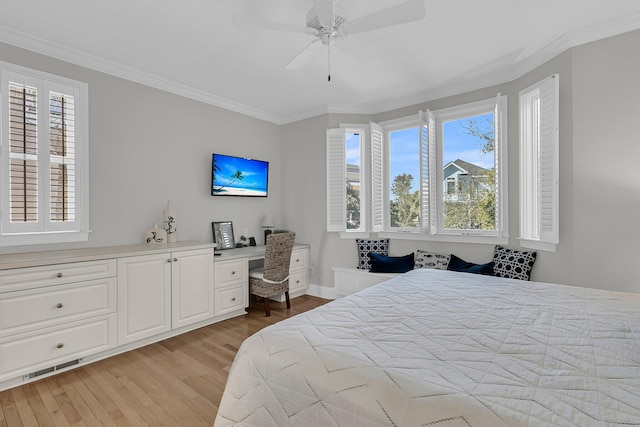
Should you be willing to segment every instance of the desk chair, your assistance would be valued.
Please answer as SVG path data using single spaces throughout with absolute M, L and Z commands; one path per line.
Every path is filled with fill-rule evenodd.
M 278 233 L 267 236 L 264 261 L 264 267 L 249 270 L 249 293 L 264 298 L 266 317 L 270 316 L 270 297 L 284 293 L 286 298 L 286 303 L 287 309 L 291 308 L 289 294 L 289 274 L 290 260 L 295 237 L 295 233 Z

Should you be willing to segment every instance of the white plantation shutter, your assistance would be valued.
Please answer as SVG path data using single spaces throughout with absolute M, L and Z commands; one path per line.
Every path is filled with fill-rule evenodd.
M 8 199 L 3 199 L 4 211 L 9 213 L 9 218 L 5 222 L 4 231 L 24 230 L 26 232 L 34 232 L 40 229 L 40 219 L 39 210 L 41 203 L 39 190 L 41 177 L 39 173 L 39 157 L 40 152 L 38 144 L 40 137 L 38 118 L 40 91 L 35 80 L 26 78 L 15 78 L 19 75 L 10 80 L 3 80 L 3 93 L 8 95 L 2 105 L 8 105 L 6 109 L 8 115 L 3 115 L 3 122 L 7 124 L 8 135 L 3 135 L 3 140 L 8 142 L 9 165 L 3 164 L 7 171 L 7 184 L 3 184 L 3 192 L 8 195 Z
M 436 215 L 437 211 L 436 206 L 436 152 L 436 134 L 435 115 L 429 110 L 419 113 L 420 156 L 420 177 L 421 219 L 420 217 L 422 233 L 429 233 L 436 230 Z
M 558 157 L 559 129 L 559 76 L 555 74 L 520 92 L 520 125 L 521 129 L 520 144 L 520 237 L 522 246 L 551 251 L 555 251 L 556 245 L 559 241 L 559 212 L 558 183 L 559 161 Z
M 49 91 L 49 122 L 49 162 L 50 168 L 49 183 L 50 197 L 49 220 L 58 224 L 58 228 L 63 223 L 74 222 L 76 218 L 76 155 L 75 132 L 75 97 L 70 89 L 63 92 Z
M 505 139 L 506 135 L 506 125 L 505 116 L 507 109 L 507 97 L 497 93 L 496 102 L 494 112 L 494 153 L 495 207 L 495 227 L 498 238 L 504 237 L 508 237 L 507 226 L 508 226 L 507 211 L 508 208 L 506 200 L 508 191 L 506 182 L 507 176 L 507 168 L 506 145 Z
M 50 217 L 51 221 L 65 221 L 75 219 L 74 192 L 75 171 L 73 161 L 74 156 L 73 133 L 73 97 L 66 97 L 62 94 L 56 94 L 50 93 L 50 100 L 50 169 L 50 178 L 51 204 Z
M 370 122 L 371 154 L 371 176 L 372 206 L 371 210 L 372 214 L 372 232 L 379 232 L 384 230 L 384 183 L 383 185 L 384 169 L 383 135 L 381 126 L 373 122 Z
M 346 176 L 345 145 L 345 129 L 327 129 L 327 210 L 327 231 L 346 231 Z
M 88 146 L 87 115 L 80 112 L 87 106 L 87 89 L 86 84 L 15 66 L 9 69 L 8 64 L 0 63 L 1 134 L 0 179 L 0 189 L 2 213 L 0 232 L 0 246 L 19 244 L 45 243 L 86 240 L 88 236 Z M 67 233 L 61 238 L 56 232 L 78 232 L 75 236 Z
M 540 213 L 540 241 L 557 244 L 559 240 L 558 224 L 559 220 L 558 197 L 559 149 L 558 145 L 559 135 L 559 116 L 558 112 L 559 96 L 559 77 L 556 73 L 540 83 L 539 106 L 539 117 L 540 123 L 539 132 L 540 142 L 539 167 L 540 189 L 539 205 Z

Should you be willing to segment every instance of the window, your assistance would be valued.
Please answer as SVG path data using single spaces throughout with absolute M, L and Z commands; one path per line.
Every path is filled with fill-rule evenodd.
M 558 222 L 559 223 L 558 179 L 559 165 L 559 115 L 558 111 L 559 97 L 559 76 L 555 74 L 520 92 L 520 243 L 523 247 L 551 251 L 555 251 L 559 238 Z
M 500 160 L 504 158 L 505 144 L 500 138 L 505 133 L 503 129 L 502 112 L 507 100 L 499 95 L 497 99 L 487 100 L 446 109 L 435 112 L 436 136 L 437 143 L 436 148 L 438 160 L 436 165 L 438 180 L 436 184 L 437 199 L 440 203 L 436 204 L 437 218 L 437 233 L 443 235 L 456 235 L 479 236 L 499 238 L 506 237 L 506 224 L 504 220 L 506 213 L 503 208 L 506 198 L 505 163 Z
M 0 189 L 2 214 L 0 225 L 0 246 L 78 241 L 88 239 L 88 175 L 87 84 L 0 62 L 1 85 L 0 91 L 2 112 L 0 119 L 2 131 L 0 138 L 1 145 L 0 168 L 2 180 Z
M 494 242 L 507 243 L 506 217 L 506 146 L 502 139 L 506 126 L 502 112 L 506 110 L 506 96 L 496 98 L 432 112 L 420 112 L 417 116 L 389 121 L 380 124 L 370 123 L 368 144 L 360 144 L 371 157 L 370 179 L 371 191 L 370 196 L 361 188 L 360 200 L 370 200 L 371 209 L 367 211 L 361 206 L 361 232 L 378 232 L 387 237 L 452 241 Z M 342 194 L 333 192 L 330 187 L 329 191 L 335 198 L 329 200 L 329 211 L 342 212 L 335 218 L 342 218 L 345 212 Z M 330 165 L 328 181 L 344 186 L 344 177 L 336 175 L 332 178 Z M 329 140 L 336 143 L 336 150 L 345 150 L 346 140 Z M 345 163 L 339 157 L 328 156 L 328 165 L 335 161 Z M 341 225 L 329 231 L 349 231 L 348 227 Z M 367 182 L 367 175 L 360 175 L 361 183 Z M 367 215 L 371 220 L 371 226 L 367 228 Z M 329 133 L 337 132 L 342 130 L 329 129 Z
M 420 179 L 420 150 L 418 134 L 419 129 L 416 125 L 412 127 L 390 130 L 386 133 L 388 145 L 389 192 L 388 196 L 389 228 L 393 230 L 419 230 L 420 220 L 420 199 L 419 195 Z

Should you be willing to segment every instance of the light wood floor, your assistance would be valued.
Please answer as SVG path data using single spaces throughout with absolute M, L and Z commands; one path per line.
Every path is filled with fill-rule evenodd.
M 267 319 L 262 303 L 252 302 L 247 315 L 231 319 L 138 349 L 0 393 L 0 426 L 151 426 L 161 425 L 176 426 L 212 426 L 234 356 L 243 340 L 264 327 L 283 319 L 324 304 L 327 300 L 305 295 L 292 300 L 292 309 L 286 310 L 284 303 L 272 303 L 272 315 Z

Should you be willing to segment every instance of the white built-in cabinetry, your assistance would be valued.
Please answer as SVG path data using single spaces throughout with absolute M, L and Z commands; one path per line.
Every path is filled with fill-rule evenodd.
M 216 315 L 223 315 L 227 313 L 235 311 L 239 308 L 248 306 L 248 258 L 240 258 L 238 259 L 224 260 L 215 262 L 215 311 Z
M 214 313 L 214 274 L 213 245 L 208 243 L 182 242 L 158 246 L 142 245 L 3 255 L 0 259 L 0 391 L 75 366 L 88 363 L 235 316 L 245 314 L 245 305 L 239 304 L 218 314 Z
M 249 261 L 256 262 L 264 257 L 264 246 L 232 249 L 215 258 L 212 243 L 179 242 L 162 245 L 138 245 L 1 255 L 0 260 L 0 391 L 5 389 L 117 354 L 229 318 L 245 314 L 248 303 L 248 277 Z M 292 253 L 290 272 L 290 293 L 292 297 L 305 293 L 309 285 L 309 245 L 296 244 Z
M 364 269 L 352 268 L 334 267 L 334 276 L 335 292 L 337 297 L 341 297 L 355 293 L 374 285 L 390 279 L 399 275 L 399 273 L 372 273 Z
M 290 262 L 289 289 L 289 293 L 292 298 L 306 293 L 309 287 L 309 270 L 310 266 L 309 253 L 309 246 L 300 246 L 293 249 Z

